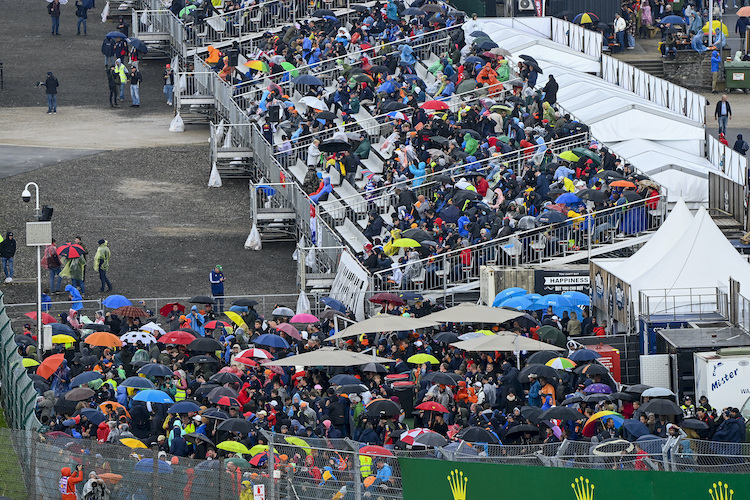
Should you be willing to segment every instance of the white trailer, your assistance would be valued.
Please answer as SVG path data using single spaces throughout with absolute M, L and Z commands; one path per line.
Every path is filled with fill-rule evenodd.
M 734 407 L 741 408 L 750 396 L 750 348 L 729 348 L 716 351 L 694 353 L 695 395 L 695 405 L 701 396 L 706 396 L 710 404 L 719 411 L 727 407 Z

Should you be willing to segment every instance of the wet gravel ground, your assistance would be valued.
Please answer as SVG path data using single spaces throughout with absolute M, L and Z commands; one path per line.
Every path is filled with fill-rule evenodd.
M 207 294 L 210 290 L 208 275 L 215 264 L 222 264 L 227 277 L 226 295 L 294 293 L 296 272 L 291 257 L 294 244 L 265 244 L 261 253 L 244 250 L 243 245 L 249 231 L 249 215 L 247 185 L 240 181 L 229 181 L 221 188 L 208 188 L 206 178 L 208 152 L 205 146 L 132 149 L 98 154 L 3 179 L 0 212 L 3 216 L 3 231 L 12 230 L 18 242 L 14 274 L 18 278 L 36 278 L 36 255 L 34 250 L 25 246 L 25 222 L 33 217 L 33 203 L 26 204 L 19 198 L 25 184 L 31 179 L 40 185 L 43 203 L 54 207 L 53 236 L 59 244 L 80 236 L 91 253 L 86 281 L 86 298 L 100 298 L 99 281 L 92 268 L 94 251 L 100 238 L 108 239 L 112 253 L 109 275 L 117 293 L 133 297 L 168 297 Z M 6 303 L 35 301 L 35 284 L 1 284 Z

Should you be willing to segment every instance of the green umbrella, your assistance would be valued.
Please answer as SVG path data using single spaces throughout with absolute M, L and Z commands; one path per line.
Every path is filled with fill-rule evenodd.
M 601 166 L 602 161 L 600 156 L 589 149 L 581 147 L 577 147 L 572 150 L 573 153 L 580 157 L 585 156 L 593 161 L 597 166 Z
M 236 457 L 232 457 L 225 460 L 226 462 L 230 462 L 234 464 L 239 467 L 249 469 L 251 468 L 251 464 L 246 460 L 244 458 L 238 457 L 234 456 Z
M 477 83 L 474 79 L 467 79 L 460 83 L 456 89 L 456 93 L 462 94 L 463 93 L 476 89 Z
M 181 18 L 185 17 L 190 14 L 190 13 L 196 9 L 195 5 L 189 5 L 185 7 L 179 12 L 179 17 Z
M 289 71 L 292 77 L 297 77 L 299 74 L 295 67 L 292 63 L 286 62 L 281 62 L 280 64 L 282 68 L 286 71 Z
M 555 345 L 559 347 L 566 347 L 567 343 L 567 337 L 558 329 L 552 326 L 547 325 L 539 328 L 536 333 L 542 341 Z
M 502 111 L 511 112 L 512 110 L 513 109 L 509 106 L 504 104 L 495 104 L 497 105 L 493 105 L 490 109 L 493 111 Z
M 508 136 L 503 135 L 498 137 L 497 136 L 497 141 L 504 142 L 502 143 L 509 144 L 510 140 Z

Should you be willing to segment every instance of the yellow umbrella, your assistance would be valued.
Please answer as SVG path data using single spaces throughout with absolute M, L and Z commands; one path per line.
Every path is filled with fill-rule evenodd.
M 406 248 L 412 248 L 421 247 L 421 244 L 415 240 L 410 238 L 401 238 L 392 242 L 391 246 L 395 247 Z
M 225 315 L 233 322 L 239 327 L 242 327 L 247 333 L 248 329 L 248 328 L 246 324 L 242 318 L 238 313 L 231 311 L 225 311 Z
M 216 447 L 219 449 L 235 453 L 246 454 L 250 454 L 250 450 L 245 446 L 241 443 L 234 441 L 226 441 L 219 443 Z
M 715 32 L 716 29 L 720 27 L 724 35 L 728 35 L 728 30 L 727 26 L 720 21 L 718 20 L 714 20 L 711 26 L 711 32 Z M 704 33 L 708 33 L 709 29 L 709 23 L 706 23 L 702 28 Z
M 75 338 L 71 336 L 63 334 L 56 334 L 58 335 L 53 335 L 51 340 L 53 344 L 70 344 L 76 342 Z
M 440 364 L 439 360 L 433 356 L 425 353 L 420 353 L 411 356 L 407 360 L 408 363 L 419 364 L 426 363 L 428 362 L 436 366 Z
M 29 358 L 23 358 L 22 363 L 24 367 L 24 368 L 28 368 L 37 366 L 41 363 L 33 359 Z
M 490 330 L 486 330 L 486 329 L 484 330 L 477 330 L 477 333 L 482 333 L 482 334 L 487 336 L 491 335 L 495 335 L 496 333 Z
M 245 63 L 244 65 L 249 68 L 253 69 L 257 71 L 265 72 L 269 72 L 269 68 L 267 64 L 263 61 L 257 60 L 253 60 Z
M 312 451 L 310 446 L 307 442 L 300 438 L 295 436 L 285 437 L 286 442 L 293 445 L 298 446 L 303 448 L 307 455 L 311 455 Z
M 132 449 L 143 448 L 147 448 L 147 447 L 144 443 L 137 439 L 131 438 L 123 438 L 119 441 L 126 446 Z
M 571 151 L 566 151 L 559 154 L 560 158 L 567 161 L 572 162 L 578 161 L 579 157 Z
M 249 450 L 249 454 L 253 456 L 257 455 L 257 454 L 265 452 L 269 450 L 269 446 L 267 445 L 255 445 Z

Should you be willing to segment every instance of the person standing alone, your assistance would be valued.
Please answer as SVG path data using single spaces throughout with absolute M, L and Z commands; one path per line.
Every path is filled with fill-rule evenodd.
M 81 0 L 76 0 L 76 6 L 77 26 L 77 35 L 81 35 L 81 25 L 83 25 L 83 32 L 84 36 L 87 35 L 87 8 L 83 6 Z
M 715 110 L 715 118 L 718 122 L 718 133 L 726 135 L 728 120 L 732 118 L 732 112 L 730 103 L 728 103 L 726 93 L 722 97 L 721 101 L 717 102 Z
M 108 279 L 106 272 L 108 271 L 111 252 L 108 246 L 108 242 L 102 238 L 98 242 L 99 246 L 97 249 L 94 259 L 94 269 L 98 271 L 101 283 L 100 293 L 105 291 L 105 285 L 108 287 L 107 291 L 111 291 L 113 287 Z
M 218 305 L 218 312 L 223 314 L 224 304 L 224 285 L 225 277 L 223 273 L 223 267 L 220 265 L 216 265 L 214 269 L 211 271 L 210 276 L 211 291 L 213 296 L 216 300 Z
M 37 84 L 45 86 L 48 105 L 48 109 L 47 114 L 56 114 L 57 94 L 57 89 L 59 86 L 59 82 L 56 78 L 51 71 L 49 71 L 46 78 L 45 82 Z
M 131 107 L 139 107 L 140 103 L 140 98 L 139 91 L 140 85 L 142 78 L 140 73 L 135 65 L 133 65 L 129 74 L 130 90 L 131 98 L 132 102 Z
M 11 283 L 13 279 L 14 269 L 14 256 L 16 252 L 16 241 L 12 232 L 8 231 L 6 235 L 5 239 L 0 242 L 0 257 L 2 261 L 2 266 L 5 277 L 5 283 Z
M 109 90 L 109 98 L 110 106 L 114 107 L 118 106 L 118 92 L 120 77 L 113 65 L 107 71 L 107 75 Z
M 60 0 L 53 0 L 47 7 L 49 13 L 51 17 L 52 23 L 52 35 L 59 35 L 60 9 Z
M 167 104 L 172 106 L 173 102 L 174 76 L 173 70 L 169 64 L 167 64 L 165 69 L 164 76 L 164 82 L 163 91 L 167 99 Z

